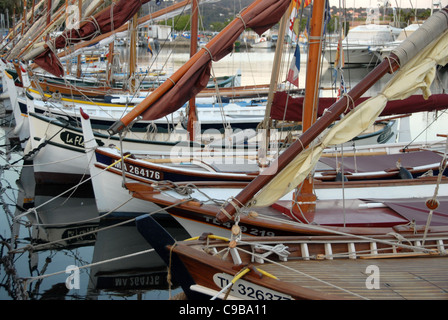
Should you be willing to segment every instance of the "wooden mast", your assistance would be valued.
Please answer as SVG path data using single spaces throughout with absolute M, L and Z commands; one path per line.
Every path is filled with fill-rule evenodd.
M 14 3 L 13 10 L 12 22 L 13 26 L 13 35 L 11 41 L 11 42 L 16 40 L 15 39 L 15 38 L 17 34 L 16 31 L 16 24 L 15 15 L 16 7 Z
M 34 18 L 35 4 L 35 0 L 32 0 L 32 8 L 31 15 L 30 24 L 32 25 L 34 22 Z
M 261 165 L 264 165 L 265 161 L 264 160 L 266 153 L 269 148 L 271 131 L 272 125 L 272 120 L 270 115 L 274 94 L 277 88 L 279 75 L 280 71 L 280 64 L 284 46 L 284 38 L 286 31 L 286 23 L 291 13 L 293 2 L 291 2 L 290 6 L 281 19 L 279 25 L 279 31 L 277 40 L 275 53 L 269 88 L 267 101 L 266 105 L 265 114 L 261 127 L 264 131 L 264 139 L 263 146 L 260 150 L 259 156 Z
M 133 94 L 135 91 L 135 81 L 136 63 L 137 65 L 136 57 L 137 35 L 137 30 L 138 14 L 136 13 L 133 18 L 131 26 L 131 34 L 130 49 L 129 70 L 129 77 L 131 85 L 131 88 L 129 88 Z
M 191 23 L 191 28 L 190 34 L 191 32 L 190 45 L 190 58 L 196 54 L 198 45 L 197 46 L 198 40 L 197 42 L 198 36 L 198 0 L 192 0 L 192 5 L 191 12 L 192 10 Z M 194 124 L 198 121 L 197 114 L 196 110 L 195 97 L 192 97 L 189 102 L 189 108 L 187 128 L 189 135 L 190 142 L 195 140 L 194 131 Z
M 109 49 L 107 57 L 107 63 L 108 67 L 107 68 L 107 73 L 106 82 L 110 87 L 112 84 L 112 69 L 114 57 L 114 42 L 111 42 L 109 45 Z
M 307 131 L 317 119 L 318 102 L 319 94 L 319 86 L 321 63 L 321 56 L 323 39 L 325 12 L 325 4 L 326 0 L 317 0 L 313 2 L 312 16 L 308 41 L 309 41 L 307 61 L 305 95 L 303 108 L 302 123 L 302 132 Z M 313 190 L 312 179 L 305 179 L 300 189 L 296 189 L 293 196 L 293 214 L 302 214 L 307 215 L 311 214 L 315 211 L 316 201 L 316 196 Z
M 47 0 L 47 25 L 48 27 L 51 23 L 51 14 L 52 0 Z M 47 33 L 45 41 L 48 41 L 50 36 L 49 37 L 49 33 L 48 35 Z
M 23 2 L 23 21 L 22 26 L 21 33 L 22 37 L 24 33 L 25 33 L 27 13 L 27 1 L 25 0 Z
M 79 78 L 81 77 L 81 55 L 78 55 L 77 60 L 77 70 L 76 77 Z M 79 20 L 80 19 L 82 19 L 82 0 L 78 0 Z M 79 24 L 79 21 L 78 22 Z

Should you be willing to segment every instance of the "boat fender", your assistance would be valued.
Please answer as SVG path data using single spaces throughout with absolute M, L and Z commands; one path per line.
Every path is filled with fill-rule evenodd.
M 405 169 L 407 168 L 401 167 L 399 169 L 399 177 L 402 179 L 413 179 L 413 177 L 409 170 Z
M 112 99 L 116 99 L 118 98 L 113 96 L 107 95 L 105 95 L 104 98 L 104 102 L 107 103 L 112 103 Z

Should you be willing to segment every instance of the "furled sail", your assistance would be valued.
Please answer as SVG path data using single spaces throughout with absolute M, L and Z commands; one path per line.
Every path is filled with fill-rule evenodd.
M 424 97 L 431 96 L 430 86 L 435 77 L 437 65 L 445 65 L 448 61 L 448 31 L 445 31 L 442 35 L 401 68 L 378 95 L 365 101 L 346 115 L 343 119 L 321 136 L 318 142 L 303 151 L 292 161 L 265 186 L 258 191 L 250 203 L 251 206 L 268 206 L 293 189 L 305 179 L 314 167 L 326 147 L 343 143 L 352 139 L 368 128 L 379 116 L 389 100 L 406 99 L 420 89 Z
M 426 99 L 421 95 L 413 95 L 408 98 L 401 100 L 388 101 L 380 116 L 400 115 L 410 113 L 434 111 L 448 109 L 448 94 L 433 94 Z M 302 112 L 304 97 L 295 97 L 289 96 L 285 91 L 280 91 L 275 93 L 270 114 L 270 118 L 274 120 L 293 121 L 302 121 Z M 320 97 L 317 113 L 318 117 L 322 116 L 326 110 L 337 101 L 337 98 L 327 97 Z M 360 97 L 354 104 L 357 106 L 368 99 L 367 97 Z
M 114 39 L 122 37 L 123 32 L 127 32 L 129 22 L 119 27 L 114 29 L 106 33 L 104 33 L 92 39 L 87 41 L 83 41 L 79 43 L 74 46 L 75 54 L 78 54 L 91 49 L 89 48 L 105 45 Z M 189 2 L 191 0 L 184 0 L 164 8 L 145 16 L 138 19 L 138 28 L 139 28 L 145 25 L 150 21 L 158 21 L 171 18 L 172 17 L 179 14 L 190 7 Z M 58 56 L 60 60 L 66 59 L 67 53 L 66 51 L 58 52 Z M 33 57 L 41 53 L 40 51 L 36 54 L 30 53 L 26 58 L 24 57 L 25 60 L 29 60 Z M 201 3 L 206 3 L 213 0 L 205 0 Z
M 69 54 L 59 55 L 60 61 L 64 61 L 71 58 L 76 56 L 85 52 L 96 50 L 104 47 L 111 43 L 117 39 L 122 39 L 128 34 L 128 30 L 120 31 L 127 25 L 122 25 L 124 26 L 109 32 L 110 36 L 106 33 L 97 39 L 98 42 L 77 48 L 75 46 L 75 51 Z M 142 18 L 138 18 L 138 28 L 144 27 L 150 22 L 156 22 L 166 20 L 179 15 L 190 8 L 189 0 L 183 1 L 177 4 L 160 10 L 152 13 Z M 204 0 L 200 3 L 204 4 L 211 0 Z
M 121 0 L 114 4 L 113 4 L 85 22 L 81 22 L 81 25 L 79 29 L 71 29 L 66 31 L 55 39 L 48 48 L 34 59 L 34 62 L 43 69 L 61 78 L 64 74 L 63 68 L 59 62 L 54 51 L 79 42 L 92 39 L 101 34 L 109 32 L 115 28 L 118 28 L 134 16 L 138 11 L 142 5 L 150 1 L 151 0 Z

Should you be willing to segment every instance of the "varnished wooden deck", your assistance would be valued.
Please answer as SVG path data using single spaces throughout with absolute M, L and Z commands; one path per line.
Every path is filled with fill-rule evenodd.
M 302 286 L 334 295 L 346 299 L 379 299 L 383 300 L 404 299 L 433 299 L 448 299 L 448 257 L 433 257 L 425 258 L 375 259 L 364 260 L 360 259 L 353 260 L 347 259 L 317 261 L 290 261 L 286 263 L 288 267 L 293 268 L 307 275 L 314 277 L 331 284 L 331 285 L 310 278 L 277 265 L 268 264 L 260 265 L 260 268 L 276 276 L 281 280 L 290 282 Z M 378 267 L 380 289 L 367 289 L 366 281 L 371 274 L 366 268 L 372 265 Z

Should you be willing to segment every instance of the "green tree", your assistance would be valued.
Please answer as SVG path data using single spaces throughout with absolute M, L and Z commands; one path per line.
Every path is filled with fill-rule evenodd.
M 431 14 L 431 10 L 430 9 L 427 9 L 423 10 L 419 10 L 417 14 L 418 19 L 423 20 L 425 20 L 429 18 Z
M 168 25 L 172 27 L 176 31 L 183 31 L 190 30 L 190 24 L 191 16 L 189 15 L 180 15 L 182 16 L 175 17 L 174 20 L 174 26 L 173 23 L 173 19 L 171 19 L 164 21 L 160 21 L 159 24 L 164 25 Z
M 0 13 L 4 14 L 5 19 L 6 19 L 6 12 L 8 12 L 9 22 L 9 26 L 12 27 L 14 7 L 16 8 L 16 14 L 18 14 L 22 9 L 22 4 L 16 3 L 18 1 L 12 0 L 0 0 Z M 6 21 L 5 22 L 5 24 L 8 25 Z

